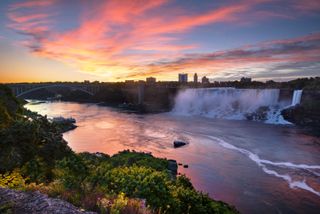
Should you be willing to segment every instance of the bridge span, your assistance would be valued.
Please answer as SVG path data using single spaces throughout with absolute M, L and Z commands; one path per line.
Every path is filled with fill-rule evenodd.
M 93 96 L 98 92 L 100 91 L 100 86 L 95 84 L 74 83 L 18 83 L 16 84 L 9 84 L 7 85 L 12 91 L 15 96 L 20 97 L 27 94 L 35 91 L 44 89 L 49 88 L 69 88 L 72 90 L 78 90 Z

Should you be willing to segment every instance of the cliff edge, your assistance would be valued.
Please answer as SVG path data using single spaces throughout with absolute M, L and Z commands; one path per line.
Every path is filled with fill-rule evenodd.
M 96 212 L 87 212 L 83 211 L 69 203 L 59 199 L 49 198 L 48 196 L 37 191 L 35 192 L 24 192 L 0 187 L 0 213 L 7 213 L 26 214 L 24 213 L 41 214 L 49 213 L 56 214 L 93 214 Z

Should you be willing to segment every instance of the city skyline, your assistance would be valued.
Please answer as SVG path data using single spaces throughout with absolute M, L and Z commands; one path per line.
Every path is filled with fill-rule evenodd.
M 271 79 L 282 81 L 303 77 L 319 76 L 320 60 L 320 31 L 318 23 L 320 23 L 320 4 L 318 0 L 297 1 L 254 0 L 232 1 L 201 1 L 201 5 L 196 1 L 169 1 L 165 0 L 143 1 L 90 1 L 78 0 L 65 1 L 59 0 L 28 1 L 5 0 L 0 2 L 0 53 L 1 73 L 0 82 L 79 81 L 87 80 L 104 82 L 145 79 L 152 76 L 161 81 L 176 81 L 179 73 L 188 73 L 190 78 L 194 73 L 219 81 L 237 80 L 244 76 L 263 81 Z

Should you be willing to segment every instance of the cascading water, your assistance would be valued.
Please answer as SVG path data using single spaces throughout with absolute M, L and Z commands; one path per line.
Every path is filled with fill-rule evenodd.
M 295 90 L 293 94 L 292 102 L 291 106 L 294 106 L 300 104 L 301 99 L 302 95 L 302 91 L 304 90 Z
M 241 120 L 247 119 L 252 120 L 260 120 L 269 123 L 287 124 L 289 123 L 282 118 L 280 111 L 282 109 L 290 103 L 279 102 L 279 89 L 246 89 L 224 88 L 208 88 L 204 89 L 189 89 L 182 91 L 176 96 L 174 108 L 172 112 L 175 114 L 184 115 L 199 115 L 212 118 L 217 118 Z

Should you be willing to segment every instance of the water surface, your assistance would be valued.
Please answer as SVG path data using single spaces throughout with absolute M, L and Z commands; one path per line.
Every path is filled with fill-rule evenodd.
M 197 189 L 208 193 L 215 199 L 222 200 L 234 205 L 243 213 L 319 213 L 320 207 L 320 150 L 319 139 L 304 134 L 298 129 L 291 126 L 270 125 L 257 122 L 223 120 L 204 118 L 197 116 L 177 116 L 169 113 L 144 115 L 122 113 L 116 110 L 91 104 L 82 104 L 62 102 L 54 102 L 35 105 L 28 104 L 27 108 L 50 117 L 58 116 L 73 117 L 77 120 L 78 128 L 63 135 L 68 142 L 70 147 L 77 152 L 103 152 L 111 155 L 123 150 L 128 149 L 139 151 L 151 152 L 154 156 L 174 159 L 184 164 L 188 164 L 189 168 L 179 168 L 179 172 L 188 175 Z M 188 142 L 187 146 L 176 149 L 172 147 L 173 140 L 182 140 Z

